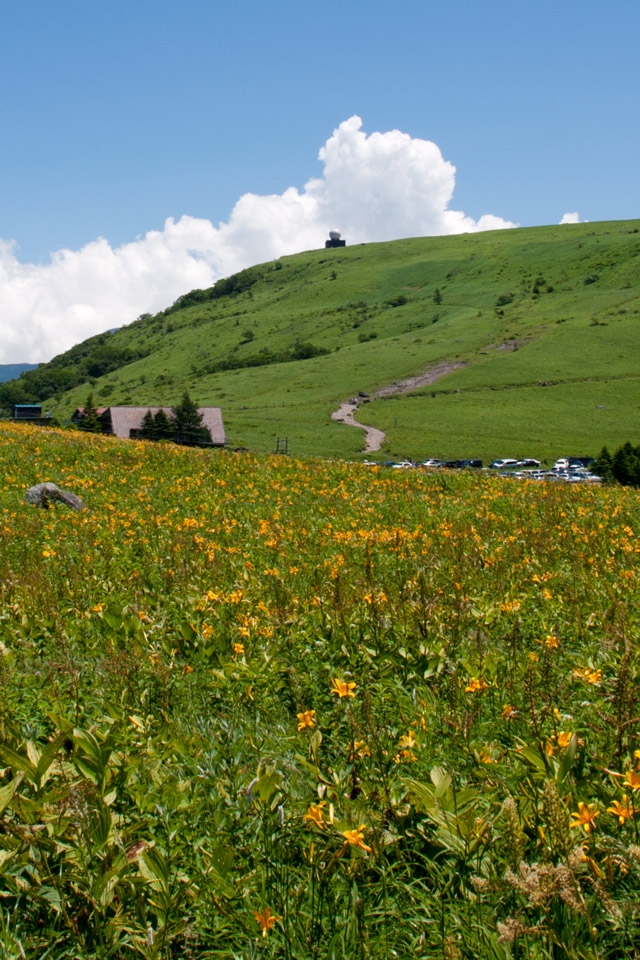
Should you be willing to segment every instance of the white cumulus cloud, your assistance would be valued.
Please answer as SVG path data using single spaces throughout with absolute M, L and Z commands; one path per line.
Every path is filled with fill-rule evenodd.
M 572 224 L 581 222 L 580 217 L 578 212 L 566 212 L 562 217 L 560 224 Z
M 440 235 L 512 227 L 516 225 L 488 213 L 476 221 L 460 211 L 449 209 L 455 186 L 455 167 L 443 158 L 437 145 L 396 130 L 365 135 L 360 117 L 354 116 L 340 124 L 319 152 L 324 174 L 307 182 L 301 191 L 292 186 L 280 195 L 245 194 L 235 203 L 228 220 L 215 226 L 209 220 L 186 216 L 166 220 L 163 231 L 153 231 L 115 249 L 102 237 L 77 250 L 57 250 L 46 265 L 20 264 L 13 243 L 0 240 L 0 362 L 45 361 L 89 336 L 130 322 L 142 313 L 159 311 L 190 289 L 210 286 L 217 279 L 252 264 L 308 249 L 321 248 L 330 229 L 339 229 L 350 244 L 424 235 Z

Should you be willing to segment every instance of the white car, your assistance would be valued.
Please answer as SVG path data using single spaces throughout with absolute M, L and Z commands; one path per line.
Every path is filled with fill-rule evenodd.
M 489 465 L 489 469 L 503 469 L 506 467 L 512 467 L 517 465 L 518 461 L 512 458 L 505 458 L 503 459 L 499 459 L 492 461 Z

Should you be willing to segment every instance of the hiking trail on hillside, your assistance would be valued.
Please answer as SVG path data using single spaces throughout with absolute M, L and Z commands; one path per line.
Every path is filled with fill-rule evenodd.
M 465 365 L 461 362 L 455 362 L 443 361 L 430 367 L 423 373 L 394 382 L 379 389 L 369 396 L 354 397 L 347 401 L 342 402 L 341 406 L 331 414 L 331 418 L 338 422 L 365 430 L 365 453 L 371 453 L 379 451 L 387 435 L 380 429 L 360 423 L 355 417 L 355 412 L 361 402 L 388 397 L 397 394 L 410 392 L 429 385 Z

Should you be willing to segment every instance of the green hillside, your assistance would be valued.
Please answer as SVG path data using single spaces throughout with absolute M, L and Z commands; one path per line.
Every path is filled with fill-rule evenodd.
M 276 439 L 287 437 L 294 453 L 354 457 L 363 452 L 363 431 L 331 421 L 330 414 L 343 401 L 361 391 L 368 393 L 442 363 L 458 367 L 423 389 L 377 399 L 359 407 L 358 418 L 387 432 L 381 456 L 442 457 L 555 456 L 597 452 L 604 442 L 612 446 L 637 437 L 640 400 L 640 220 L 521 229 L 451 237 L 430 237 L 307 252 L 255 267 L 219 282 L 208 291 L 192 291 L 167 310 L 90 340 L 4 388 L 3 399 L 38 399 L 64 419 L 92 388 L 97 403 L 171 404 L 187 387 L 200 404 L 221 405 L 230 444 L 273 451 Z

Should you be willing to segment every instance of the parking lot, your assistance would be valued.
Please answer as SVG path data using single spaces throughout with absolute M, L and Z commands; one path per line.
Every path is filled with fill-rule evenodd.
M 488 474 L 511 479 L 523 479 L 547 482 L 582 483 L 602 483 L 601 478 L 592 473 L 591 466 L 596 463 L 592 457 L 561 457 L 550 467 L 546 467 L 536 458 L 497 458 L 485 466 L 481 459 L 468 459 L 446 460 L 434 458 L 418 461 L 408 459 L 397 461 L 363 461 L 366 465 L 384 467 L 394 470 L 419 469 L 425 470 L 466 469 L 478 470 Z

